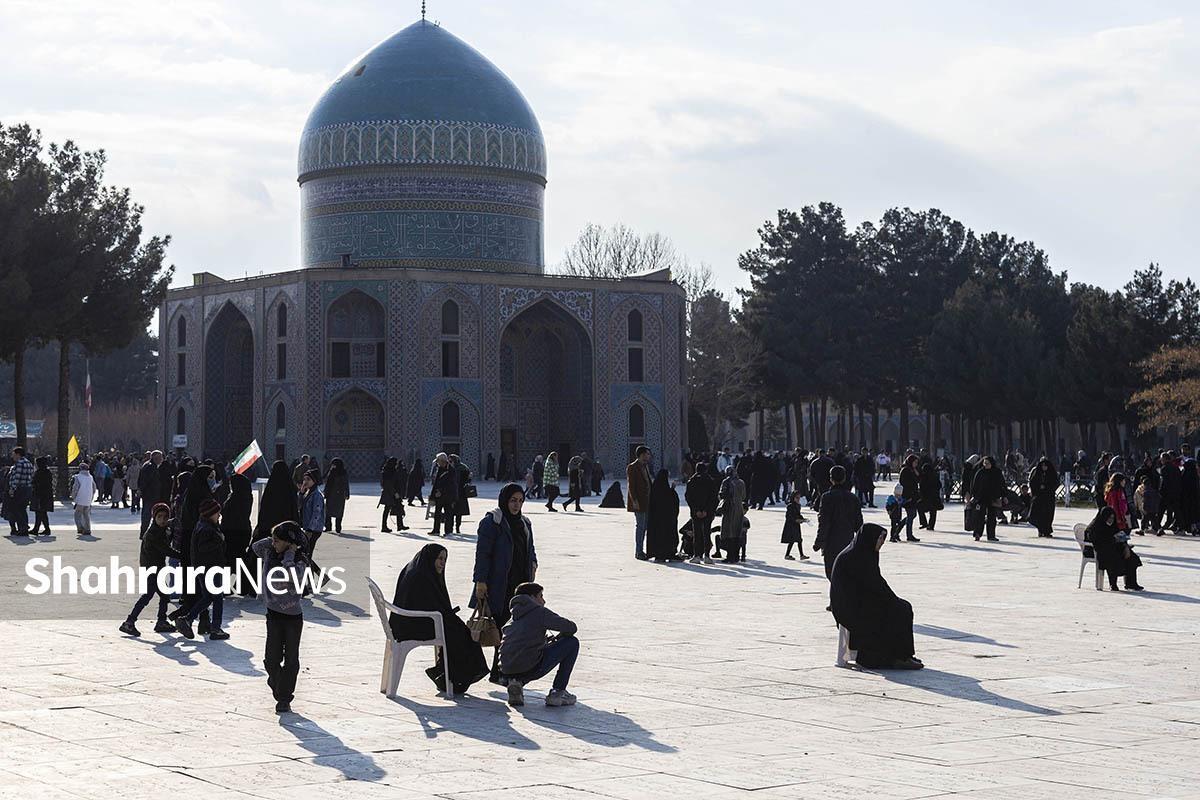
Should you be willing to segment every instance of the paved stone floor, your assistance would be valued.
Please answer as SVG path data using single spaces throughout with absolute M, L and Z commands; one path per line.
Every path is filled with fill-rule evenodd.
M 276 717 L 261 668 L 264 627 L 256 601 L 233 601 L 227 643 L 151 634 L 152 615 L 143 615 L 142 640 L 124 638 L 103 612 L 77 620 L 0 620 L 0 798 L 158 797 L 275 798 L 683 798 L 1092 798 L 1116 792 L 1135 797 L 1200 798 L 1200 585 L 1200 539 L 1139 537 L 1146 594 L 1095 592 L 1089 575 L 1077 590 L 1080 555 L 1068 529 L 1088 512 L 1060 509 L 1055 540 L 1038 540 L 1030 527 L 1001 527 L 999 544 L 978 544 L 960 530 L 961 506 L 952 506 L 921 544 L 888 544 L 882 552 L 884 575 L 915 606 L 918 653 L 929 667 L 918 673 L 871 673 L 834 668 L 835 644 L 820 561 L 783 561 L 780 508 L 751 513 L 750 562 L 735 566 L 655 565 L 633 561 L 630 517 L 622 511 L 597 509 L 594 497 L 584 513 L 550 513 L 529 504 L 550 607 L 578 621 L 583 646 L 572 687 L 580 699 L 574 708 L 546 708 L 532 688 L 524 709 L 510 709 L 500 689 L 484 682 L 453 703 L 439 697 L 422 672 L 433 651 L 416 651 L 394 702 L 378 693 L 383 633 L 374 616 L 346 616 L 351 601 L 316 600 L 305 629 L 295 713 Z M 94 541 L 76 541 L 66 513 L 55 514 L 60 536 L 25 546 L 0 538 L 0 600 L 10 607 L 27 557 L 92 549 L 135 555 L 136 535 L 125 512 L 100 511 Z M 346 538 L 322 540 L 321 551 L 370 546 L 373 574 L 390 596 L 398 570 L 429 537 L 378 533 L 373 496 L 353 499 Z M 469 588 L 474 535 L 448 540 L 450 591 L 465 601 Z M 489 503 L 480 498 L 470 528 Z

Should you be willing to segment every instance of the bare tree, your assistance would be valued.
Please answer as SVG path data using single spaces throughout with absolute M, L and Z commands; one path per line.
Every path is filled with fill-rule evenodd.
M 670 239 L 658 233 L 640 235 L 621 222 L 607 229 L 589 222 L 572 245 L 568 247 L 557 269 L 559 273 L 580 277 L 603 278 L 620 278 L 665 268 L 676 270 L 686 263 L 679 255 Z

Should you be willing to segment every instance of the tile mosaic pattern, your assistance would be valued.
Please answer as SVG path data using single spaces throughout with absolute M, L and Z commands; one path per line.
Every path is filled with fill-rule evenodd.
M 298 172 L 302 182 L 308 174 L 324 170 L 385 165 L 451 165 L 481 167 L 516 171 L 544 179 L 546 175 L 546 150 L 540 134 L 522 128 L 478 122 L 461 122 L 429 120 L 384 120 L 334 125 L 304 131 L 299 150 Z

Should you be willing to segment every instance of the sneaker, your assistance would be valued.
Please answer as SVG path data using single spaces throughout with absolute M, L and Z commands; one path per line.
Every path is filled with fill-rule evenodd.
M 176 627 L 169 622 L 164 620 L 156 623 L 154 627 L 154 632 L 159 633 L 168 633 L 176 631 Z
M 918 543 L 921 541 L 918 537 L 914 536 L 908 536 L 907 539 L 908 542 L 914 542 Z
M 789 554 L 784 556 L 785 560 L 796 560 L 796 557 Z
M 214 628 L 209 632 L 208 637 L 211 640 L 227 640 L 231 637 L 228 633 L 219 628 Z
M 576 701 L 576 697 L 563 690 L 552 689 L 547 695 L 545 701 L 546 706 L 557 707 L 573 705 Z
M 799 556 L 800 560 L 805 561 L 809 560 L 811 558 L 807 555 L 803 555 L 803 554 Z
M 510 680 L 507 687 L 508 699 L 509 706 L 519 707 L 524 705 L 523 682 L 516 680 Z
M 127 620 L 119 626 L 119 631 L 127 635 L 134 637 L 139 637 L 140 633 L 132 621 Z
M 183 616 L 181 616 L 176 619 L 175 626 L 175 630 L 186 639 L 190 640 L 196 638 L 189 620 Z
M 275 708 L 276 713 L 290 713 L 291 711 L 290 704 L 285 701 L 277 701 Z
M 635 558 L 640 561 L 648 560 L 648 555 L 643 552 L 635 553 Z
M 695 556 L 689 559 L 688 558 L 688 563 L 695 564 L 699 564 L 703 563 L 701 558 L 699 556 Z
M 703 559 L 703 563 L 707 565 L 712 565 L 714 562 L 712 558 L 707 556 L 706 555 Z

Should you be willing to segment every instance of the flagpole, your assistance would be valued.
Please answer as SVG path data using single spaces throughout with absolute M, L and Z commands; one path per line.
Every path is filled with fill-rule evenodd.
M 87 444 L 89 452 L 92 444 L 91 436 L 90 421 L 91 400 L 90 395 L 90 360 L 85 356 L 85 373 L 86 377 L 85 396 L 86 418 L 86 430 Z

